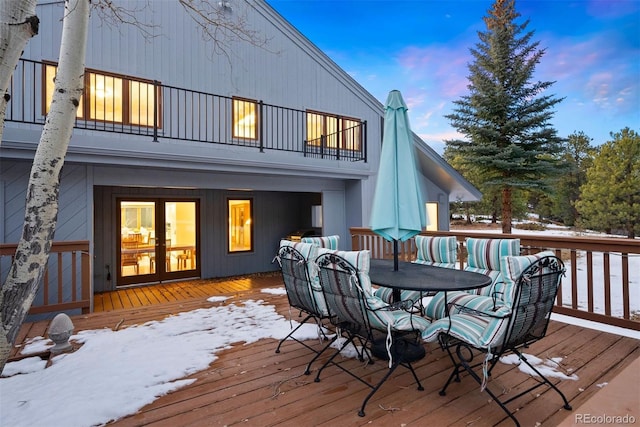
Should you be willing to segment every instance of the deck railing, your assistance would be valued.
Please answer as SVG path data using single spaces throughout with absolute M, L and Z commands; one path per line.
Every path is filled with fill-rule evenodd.
M 542 235 L 536 236 L 512 234 L 507 237 L 520 239 L 522 254 L 530 254 L 545 250 L 552 250 L 565 261 L 567 271 L 558 294 L 554 312 L 571 316 L 640 331 L 640 239 L 551 236 Z M 374 258 L 384 258 L 388 259 L 393 257 L 393 245 L 367 228 L 351 228 L 352 250 L 370 249 Z M 504 238 L 508 236 L 494 233 L 444 231 L 420 233 L 425 235 L 456 236 L 459 245 L 458 256 L 460 269 L 464 268 L 466 260 L 465 238 L 469 237 L 490 238 Z M 415 259 L 417 253 L 414 238 L 399 243 L 399 259 L 409 261 Z
M 66 311 L 79 309 L 83 313 L 89 313 L 91 308 L 91 273 L 89 247 L 89 241 L 66 241 L 64 242 L 53 242 L 51 249 L 47 268 L 40 285 L 41 289 L 32 304 L 29 314 L 40 314 Z M 16 252 L 17 244 L 0 244 L 0 284 L 4 283 Z
M 115 100 L 98 102 L 94 100 L 89 109 L 84 103 L 84 112 L 100 119 L 77 118 L 74 127 L 78 129 L 144 136 L 156 141 L 163 139 L 240 146 L 262 151 L 269 150 L 296 152 L 308 157 L 347 161 L 366 161 L 367 126 L 366 122 L 336 115 L 327 115 L 334 123 L 335 132 L 307 140 L 307 111 L 268 104 L 261 101 L 250 102 L 252 124 L 234 124 L 238 114 L 250 112 L 234 107 L 234 98 L 167 85 L 155 81 L 143 83 L 150 87 L 147 101 L 136 106 L 116 104 Z M 6 110 L 6 121 L 42 125 L 46 119 L 45 108 L 44 66 L 49 65 L 42 62 L 21 59 L 13 74 L 9 89 L 11 97 Z M 114 80 L 113 76 L 106 75 L 102 78 Z M 315 117 L 321 113 L 311 112 Z M 119 120 L 113 119 L 118 114 Z

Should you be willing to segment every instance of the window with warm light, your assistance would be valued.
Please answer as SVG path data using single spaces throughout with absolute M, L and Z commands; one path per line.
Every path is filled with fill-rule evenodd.
M 55 82 L 55 78 L 57 70 L 57 66 L 49 64 L 44 64 L 44 107 L 45 109 L 44 114 L 47 114 L 52 101 Z M 81 97 L 79 106 L 77 110 L 76 117 L 79 118 L 83 118 L 83 111 L 84 113 L 83 102 L 84 97 L 85 96 Z
M 155 100 L 154 88 L 153 84 L 137 81 L 129 80 L 129 100 L 130 122 L 133 124 L 145 126 L 153 126 L 153 115 Z
M 254 101 L 237 98 L 232 99 L 233 105 L 233 115 L 232 119 L 233 123 L 233 138 L 256 140 L 258 139 L 257 131 L 258 113 L 258 104 Z
M 123 90 L 123 79 L 93 72 L 88 73 L 88 87 L 89 113 L 88 118 L 94 120 L 123 123 L 123 101 L 124 97 Z
M 426 231 L 438 231 L 438 202 L 428 202 L 425 204 L 426 208 Z
M 229 239 L 229 252 L 236 252 L 251 251 L 253 242 L 252 235 L 253 226 L 252 219 L 252 199 L 228 199 L 228 217 L 229 229 L 228 233 Z
M 316 112 L 307 112 L 307 145 L 321 146 L 323 136 L 325 140 L 324 146 L 330 148 L 339 148 L 347 150 L 360 150 L 361 130 L 360 122 L 354 119 L 344 118 L 340 118 L 334 115 L 330 115 Z
M 350 150 L 359 151 L 361 146 L 361 123 L 358 121 L 350 119 L 343 119 L 343 137 L 342 139 L 343 149 Z
M 154 110 L 158 111 L 158 118 L 161 117 L 160 97 L 156 95 L 153 82 L 113 74 L 109 74 L 87 69 L 85 73 L 85 89 L 77 113 L 77 118 L 84 118 L 97 121 L 119 123 L 130 125 L 153 126 L 154 122 L 153 118 Z M 57 64 L 44 64 L 44 114 L 48 113 L 53 94 L 55 77 L 57 70 Z M 161 128 L 160 119 L 154 124 Z

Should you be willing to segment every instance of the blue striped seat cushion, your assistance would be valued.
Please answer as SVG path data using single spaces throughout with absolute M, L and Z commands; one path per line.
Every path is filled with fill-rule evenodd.
M 447 316 L 447 310 L 446 305 L 449 305 L 449 315 L 455 314 L 461 312 L 461 307 L 465 307 L 480 312 L 492 314 L 500 307 L 495 305 L 493 298 L 489 296 L 470 294 L 464 291 L 448 291 L 445 296 L 445 292 L 438 292 L 429 302 L 425 307 L 424 315 L 431 319 L 441 319 Z
M 338 249 L 339 239 L 339 235 L 330 235 L 332 236 L 310 237 L 305 237 L 301 238 L 301 242 L 308 243 L 312 244 L 318 247 L 331 249 L 336 250 Z
M 448 268 L 454 268 L 457 260 L 457 242 L 455 236 L 438 236 L 434 237 L 430 236 L 416 235 L 415 240 L 417 251 L 417 257 L 415 263 L 431 265 Z
M 503 276 L 503 281 L 497 284 L 495 292 L 501 299 L 506 307 L 513 307 L 515 296 L 516 284 L 523 271 L 536 261 L 547 256 L 555 256 L 554 252 L 550 251 L 544 251 L 533 255 L 521 256 L 513 256 L 503 257 L 501 260 L 501 268 Z
M 436 341 L 439 334 L 444 333 L 466 342 L 478 348 L 492 348 L 497 346 L 502 343 L 508 322 L 508 318 L 494 318 L 486 316 L 481 316 L 465 314 L 455 314 L 449 318 L 441 319 L 433 323 L 423 332 L 422 337 L 424 341 L 431 342 Z
M 496 239 L 466 238 L 467 263 L 465 270 L 489 275 L 492 279 L 491 285 L 469 292 L 480 295 L 491 296 L 494 290 L 495 284 L 502 281 L 500 269 L 501 268 L 500 261 L 503 256 L 516 256 L 520 255 L 520 239 Z

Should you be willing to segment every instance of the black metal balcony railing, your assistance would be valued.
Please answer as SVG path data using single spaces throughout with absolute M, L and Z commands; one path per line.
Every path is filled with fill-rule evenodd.
M 157 82 L 143 83 L 153 87 L 157 97 L 150 96 L 146 106 L 141 102 L 135 107 L 130 102 L 118 101 L 125 105 L 112 105 L 94 102 L 91 106 L 94 117 L 111 117 L 117 109 L 126 118 L 121 120 L 91 120 L 77 117 L 74 128 L 133 135 L 148 136 L 154 140 L 165 139 L 252 147 L 261 151 L 272 150 L 295 152 L 310 157 L 349 161 L 366 161 L 366 121 L 357 122 L 356 126 L 342 128 L 336 133 L 324 135 L 317 139 L 307 141 L 307 111 L 267 104 L 261 101 L 256 102 L 255 138 L 234 138 L 234 98 L 161 84 Z M 46 63 L 21 59 L 12 77 L 9 89 L 11 97 L 6 110 L 6 121 L 42 125 L 46 117 L 44 105 L 46 101 L 44 80 Z M 339 123 L 354 124 L 354 119 L 343 120 L 337 116 L 330 116 Z M 119 78 L 91 71 L 93 75 L 107 80 Z M 127 120 L 134 108 L 136 117 L 148 117 L 148 120 Z M 148 124 L 134 124 L 141 121 Z M 130 80 L 139 84 L 139 80 Z

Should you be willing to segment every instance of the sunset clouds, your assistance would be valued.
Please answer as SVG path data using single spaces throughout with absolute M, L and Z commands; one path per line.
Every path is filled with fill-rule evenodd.
M 492 4 L 492 0 L 420 0 L 408 1 L 356 0 L 309 0 L 303 1 L 267 0 L 272 6 L 378 99 L 383 102 L 390 90 L 399 89 L 408 104 L 411 128 L 437 151 L 441 153 L 446 139 L 460 138 L 444 116 L 452 112 L 453 102 L 468 93 L 468 65 L 473 59 L 469 51 L 479 42 L 477 32 L 486 30 L 482 19 Z M 545 52 L 536 69 L 535 80 L 555 82 L 549 93 L 564 99 L 557 107 L 551 123 L 563 138 L 576 131 L 583 131 L 598 145 L 608 140 L 610 132 L 617 132 L 627 126 L 640 132 L 640 2 L 633 0 L 516 0 L 516 8 L 521 15 L 517 23 L 529 22 L 526 30 L 535 32 L 533 38 Z

